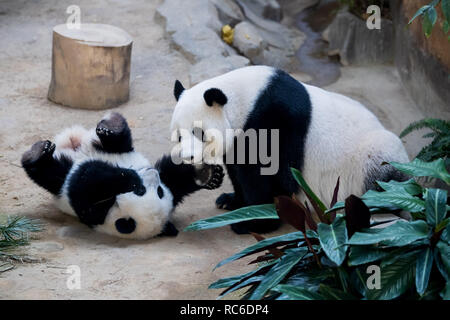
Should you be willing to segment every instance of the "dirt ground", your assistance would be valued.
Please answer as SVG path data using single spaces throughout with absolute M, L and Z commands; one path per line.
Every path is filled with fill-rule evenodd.
M 187 84 L 189 63 L 182 55 L 172 48 L 161 27 L 154 20 L 154 12 L 160 1 L 137 0 L 133 1 L 105 0 L 95 1 L 43 1 L 7 0 L 0 3 L 0 119 L 0 214 L 24 215 L 43 220 L 47 227 L 25 251 L 30 256 L 46 259 L 39 263 L 17 265 L 13 270 L 0 274 L 0 299 L 110 299 L 215 299 L 220 291 L 207 289 L 209 284 L 221 277 L 241 273 L 251 269 L 244 260 L 214 271 L 215 263 L 255 242 L 251 236 L 237 236 L 228 228 L 199 232 L 181 233 L 175 238 L 159 238 L 147 241 L 134 241 L 120 240 L 98 234 L 55 209 L 48 194 L 30 181 L 20 167 L 20 155 L 36 140 L 51 138 L 63 128 L 76 123 L 87 127 L 94 126 L 105 112 L 70 109 L 53 104 L 46 98 L 51 72 L 51 31 L 53 26 L 66 21 L 65 9 L 72 4 L 80 5 L 82 22 L 95 22 L 112 24 L 127 30 L 134 39 L 132 57 L 131 100 L 117 109 L 128 118 L 134 134 L 136 149 L 147 155 L 152 162 L 170 149 L 169 134 L 169 123 L 174 104 L 172 89 L 175 78 Z M 369 68 L 342 67 L 342 77 L 327 89 L 344 93 L 365 103 L 389 129 L 398 134 L 411 121 L 423 118 L 403 89 L 393 66 L 378 66 Z M 176 211 L 174 223 L 181 230 L 193 221 L 221 213 L 214 206 L 214 200 L 221 192 L 232 190 L 228 179 L 221 189 L 213 191 L 202 191 L 187 199 Z M 81 270 L 81 290 L 69 290 L 66 285 L 67 278 L 66 269 L 68 265 L 78 265 Z M 424 143 L 415 134 L 405 140 L 408 151 L 413 157 Z M 287 226 L 276 233 L 288 231 Z

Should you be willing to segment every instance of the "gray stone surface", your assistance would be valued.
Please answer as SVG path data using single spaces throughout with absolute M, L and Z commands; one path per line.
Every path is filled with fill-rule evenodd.
M 265 51 L 262 55 L 257 55 L 255 60 L 249 57 L 252 62 L 256 64 L 265 64 L 270 65 L 288 70 L 290 70 L 293 64 L 294 56 L 296 52 L 305 39 L 305 35 L 301 32 L 299 30 L 287 27 L 277 22 L 263 18 L 253 11 L 248 5 L 247 1 L 236 0 L 243 10 L 247 21 L 252 24 L 260 36 L 267 44 Z M 277 51 L 275 49 L 279 49 L 281 54 L 276 59 L 272 59 L 271 52 Z M 266 61 L 265 57 L 269 57 Z
M 230 51 L 227 44 L 221 40 L 215 32 L 212 29 L 202 26 L 190 29 L 181 29 L 172 34 L 172 38 L 175 48 L 184 54 L 190 61 L 195 62 L 201 61 L 202 59 L 214 56 L 228 56 Z
M 253 0 L 249 2 L 237 0 L 192 0 L 188 1 L 176 0 L 164 0 L 157 10 L 156 19 L 163 25 L 175 48 L 184 54 L 192 63 L 196 64 L 209 57 L 225 57 L 236 55 L 237 53 L 233 48 L 237 48 L 240 53 L 250 59 L 253 64 L 265 64 L 285 69 L 289 71 L 293 65 L 294 55 L 305 38 L 304 34 L 295 29 L 289 28 L 277 22 L 264 18 L 268 15 L 275 15 L 272 10 L 281 10 L 277 1 L 273 0 Z M 226 44 L 221 38 L 221 27 L 227 24 L 236 27 L 232 47 Z M 191 78 L 197 79 L 198 70 L 193 70 Z M 220 70 L 228 63 L 224 61 L 215 69 Z
M 264 18 L 276 21 L 281 21 L 283 16 L 281 7 L 277 0 L 246 0 L 246 3 L 255 13 Z
M 218 11 L 220 21 L 224 24 L 228 24 L 233 27 L 237 24 L 245 19 L 245 17 L 241 9 L 237 3 L 233 0 L 211 0 L 216 7 Z
M 188 1 L 176 0 L 165 0 L 157 9 L 156 16 L 156 20 L 163 25 L 172 42 L 173 47 L 184 55 L 193 64 L 190 68 L 189 77 L 191 81 L 191 85 L 198 83 L 199 79 L 206 80 L 205 76 L 209 74 L 213 76 L 217 75 L 222 70 L 231 71 L 233 66 L 240 67 L 249 64 L 241 62 L 246 60 L 240 59 L 235 49 L 224 42 L 221 38 L 221 29 L 224 24 L 228 23 L 236 22 L 244 18 L 242 13 L 236 3 L 230 0 L 224 2 L 220 2 L 211 0 L 192 0 Z M 201 68 L 207 67 L 207 62 L 203 60 L 214 61 L 215 64 L 208 66 L 208 71 L 201 71 Z M 240 61 L 240 63 L 230 63 L 234 61 Z M 225 21 L 221 21 L 220 17 Z
M 234 32 L 234 36 L 233 45 L 239 52 L 254 62 L 254 63 L 263 62 L 263 52 L 267 47 L 267 43 L 261 36 L 257 28 L 253 25 L 247 21 L 243 21 L 236 25 Z
M 207 0 L 165 0 L 157 9 L 156 13 L 157 17 L 164 20 L 166 31 L 170 34 L 183 30 L 204 27 L 210 28 L 219 34 L 222 26 L 218 18 L 217 9 L 211 1 Z
M 329 42 L 329 55 L 340 55 L 342 65 L 367 65 L 377 63 L 392 63 L 394 56 L 394 31 L 392 22 L 388 20 L 382 19 L 381 25 L 381 29 L 368 29 L 365 21 L 346 11 L 340 11 L 332 23 L 324 33 Z
M 221 56 L 214 56 L 206 58 L 195 64 L 190 68 L 189 75 L 190 84 L 193 85 L 197 84 L 200 82 L 208 79 L 225 73 L 241 67 L 248 66 L 251 62 L 245 57 L 237 55 L 225 57 Z

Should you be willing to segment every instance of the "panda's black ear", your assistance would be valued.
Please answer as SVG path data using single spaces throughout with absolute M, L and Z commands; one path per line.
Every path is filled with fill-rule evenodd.
M 174 94 L 176 101 L 178 101 L 180 96 L 185 89 L 182 84 L 179 80 L 177 80 L 175 81 L 174 90 Z
M 205 101 L 208 106 L 213 106 L 214 101 L 215 102 L 220 105 L 222 106 L 226 104 L 228 100 L 226 96 L 220 89 L 216 88 L 210 88 L 204 92 L 204 97 Z

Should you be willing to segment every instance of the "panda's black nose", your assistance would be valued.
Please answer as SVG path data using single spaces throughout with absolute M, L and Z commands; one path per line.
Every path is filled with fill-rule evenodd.
M 115 221 L 115 225 L 118 232 L 124 234 L 129 234 L 133 232 L 136 228 L 136 223 L 134 219 L 130 217 L 131 218 L 124 219 L 126 218 L 121 218 Z

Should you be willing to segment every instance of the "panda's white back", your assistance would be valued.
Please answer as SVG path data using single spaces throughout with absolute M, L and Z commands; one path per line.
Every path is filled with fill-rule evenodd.
M 371 167 L 379 165 L 384 161 L 408 162 L 408 157 L 400 139 L 390 131 L 386 130 L 372 112 L 360 103 L 348 97 L 312 86 L 303 84 L 309 93 L 312 106 L 311 120 L 305 145 L 303 176 L 326 203 L 331 203 L 332 191 L 329 187 L 336 184 L 337 179 L 341 176 L 340 201 L 345 195 L 354 194 L 361 194 L 364 190 L 364 180 Z

